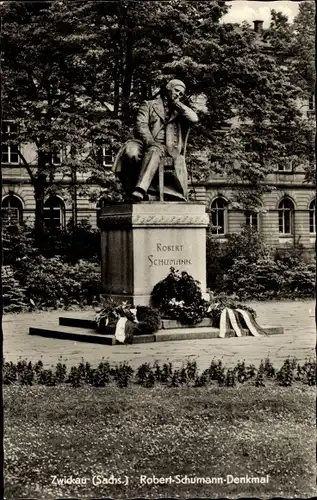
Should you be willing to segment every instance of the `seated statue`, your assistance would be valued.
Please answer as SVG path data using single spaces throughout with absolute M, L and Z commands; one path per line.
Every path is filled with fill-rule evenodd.
M 123 185 L 125 191 L 131 195 L 133 200 L 138 201 L 148 200 L 148 195 L 158 193 L 157 182 L 157 172 L 161 161 L 165 158 L 170 158 L 170 171 L 165 175 L 164 192 L 170 199 L 187 200 L 188 192 L 188 181 L 184 153 L 184 146 L 186 146 L 186 138 L 190 125 L 198 122 L 198 116 L 193 110 L 183 104 L 181 100 L 185 92 L 185 85 L 182 81 L 174 79 L 168 83 L 158 99 L 146 101 L 140 106 L 137 117 L 134 138 L 129 140 L 121 147 L 116 158 L 113 169 Z

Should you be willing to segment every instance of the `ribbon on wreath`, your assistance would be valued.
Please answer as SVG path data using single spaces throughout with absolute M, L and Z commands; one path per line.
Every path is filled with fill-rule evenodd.
M 225 338 L 227 331 L 233 329 L 236 336 L 241 337 L 244 333 L 244 331 L 246 328 L 250 335 L 255 336 L 267 335 L 264 329 L 257 323 L 255 319 L 251 313 L 245 310 L 239 309 L 233 309 L 225 307 L 221 313 L 220 320 L 220 327 L 219 338 Z
M 136 318 L 136 309 L 131 310 L 132 314 L 133 312 L 134 318 L 134 322 L 133 322 L 126 317 L 120 317 L 117 322 L 116 324 L 115 331 L 115 336 L 116 340 L 120 343 L 132 343 L 133 339 L 133 335 L 136 327 L 136 325 L 138 322 Z

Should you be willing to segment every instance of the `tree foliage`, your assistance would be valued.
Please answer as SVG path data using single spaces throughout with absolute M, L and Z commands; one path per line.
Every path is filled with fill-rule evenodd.
M 272 9 L 272 20 L 270 26 L 265 35 L 274 50 L 277 61 L 282 68 L 285 75 L 296 90 L 297 105 L 301 118 L 299 125 L 293 125 L 291 138 L 295 134 L 295 140 L 289 149 L 305 168 L 307 182 L 315 182 L 315 109 L 309 109 L 309 101 L 313 104 L 314 100 L 316 80 L 315 63 L 315 5 L 312 1 L 299 2 L 299 11 L 292 24 L 288 21 L 287 17 Z
M 269 188 L 264 179 L 278 164 L 292 161 L 312 163 L 312 122 L 299 110 L 298 101 L 309 94 L 314 80 L 313 53 L 313 6 L 303 2 L 293 26 L 282 15 L 273 11 L 270 29 L 265 33 L 266 41 L 259 40 L 249 25 L 222 24 L 221 19 L 229 8 L 223 0 L 204 2 L 178 1 L 154 2 L 142 1 L 92 2 L 54 0 L 45 2 L 9 2 L 2 4 L 3 104 L 6 117 L 17 121 L 20 125 L 18 136 L 7 140 L 36 144 L 36 161 L 30 165 L 21 154 L 21 160 L 28 172 L 34 188 L 37 205 L 37 228 L 43 225 L 44 194 L 67 178 L 73 186 L 80 173 L 91 172 L 88 182 L 102 185 L 107 198 L 121 197 L 115 178 L 102 167 L 98 153 L 102 144 L 111 144 L 114 150 L 132 133 L 135 114 L 141 101 L 155 97 L 168 80 L 175 77 L 184 80 L 187 86 L 187 102 L 199 112 L 201 122 L 192 130 L 188 153 L 188 164 L 195 178 L 204 182 L 216 175 L 225 175 L 229 183 L 239 186 L 238 202 L 246 206 L 254 206 L 262 192 Z M 54 165 L 52 154 L 63 149 L 64 153 L 62 166 Z M 82 193 L 86 184 L 81 184 Z

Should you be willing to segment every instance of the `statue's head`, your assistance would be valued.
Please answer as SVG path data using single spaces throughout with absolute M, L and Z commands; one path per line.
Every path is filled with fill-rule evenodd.
M 185 93 L 186 87 L 184 83 L 181 80 L 173 79 L 166 85 L 166 94 L 169 99 L 173 101 L 177 99 L 181 100 Z

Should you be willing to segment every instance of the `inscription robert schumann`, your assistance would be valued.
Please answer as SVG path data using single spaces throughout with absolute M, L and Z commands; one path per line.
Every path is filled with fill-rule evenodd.
M 174 256 L 168 258 L 164 257 L 160 257 L 156 255 L 150 254 L 152 255 L 148 255 L 148 260 L 150 264 L 150 268 L 153 266 L 175 266 L 188 265 L 192 265 L 191 259 L 187 258 L 181 258 Z M 159 252 L 183 252 L 184 245 L 164 245 L 160 243 L 156 243 L 156 251 Z

